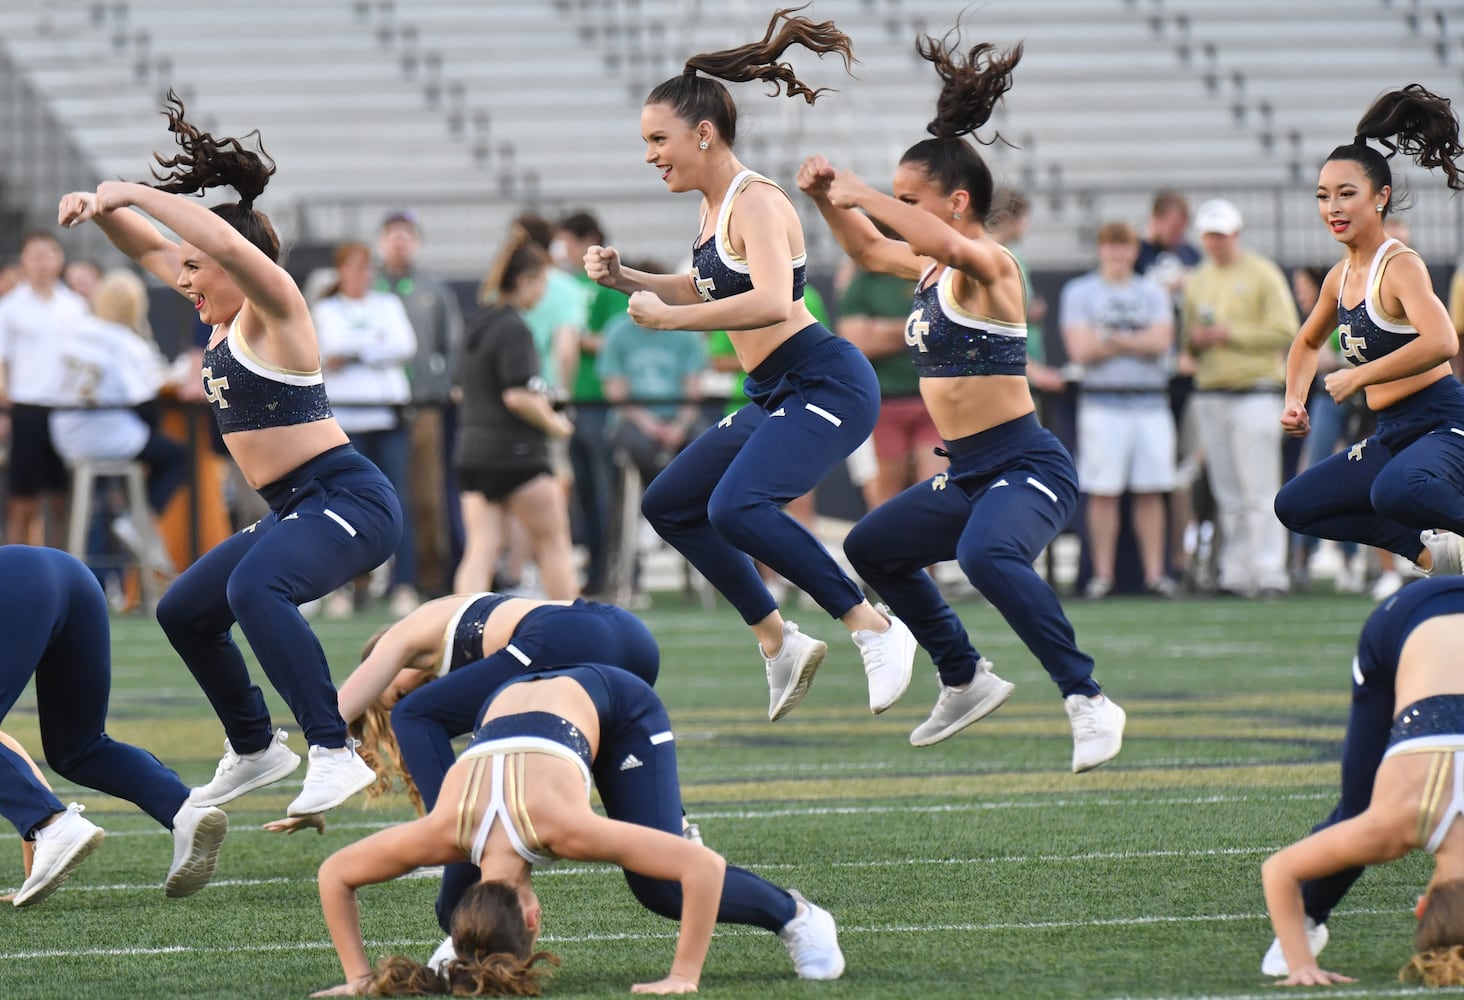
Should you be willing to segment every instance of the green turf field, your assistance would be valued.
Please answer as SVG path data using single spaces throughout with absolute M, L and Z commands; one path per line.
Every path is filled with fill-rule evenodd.
M 1361 598 L 1307 597 L 1278 602 L 1117 600 L 1068 604 L 1081 644 L 1097 657 L 1099 679 L 1130 714 L 1125 751 L 1115 763 L 1082 777 L 1069 774 L 1070 732 L 1055 688 L 991 609 L 972 602 L 959 607 L 980 648 L 1018 689 L 1003 710 L 945 744 L 916 751 L 906 737 L 934 701 L 934 676 L 923 653 L 906 699 L 880 718 L 868 715 L 858 655 L 839 627 L 811 610 L 792 615 L 833 648 L 807 701 L 785 721 L 766 723 L 766 685 L 751 637 L 725 605 L 710 614 L 667 597 L 644 616 L 663 645 L 661 690 L 676 724 L 687 808 L 712 848 L 827 907 L 839 921 L 848 970 L 839 983 L 798 982 L 780 943 L 765 931 L 719 930 L 700 985 L 712 997 L 1046 998 L 1275 997 L 1258 963 L 1270 939 L 1257 872 L 1266 854 L 1303 834 L 1334 802 L 1353 644 L 1370 604 Z M 329 851 L 410 813 L 405 801 L 338 809 L 326 834 L 268 835 L 258 825 L 281 815 L 299 780 L 236 800 L 215 884 L 187 900 L 165 901 L 160 888 L 172 840 L 132 806 L 79 789 L 61 789 L 108 830 L 108 840 L 62 890 L 32 909 L 0 908 L 0 998 L 110 997 L 299 997 L 342 980 L 314 894 L 313 873 Z M 640 909 L 611 869 L 566 865 L 540 875 L 546 944 L 564 959 L 548 990 L 554 997 L 615 996 L 668 970 L 675 926 Z M 149 747 L 193 785 L 208 779 L 223 736 L 199 691 L 150 620 L 115 621 L 111 734 Z M 1429 870 L 1417 855 L 1366 876 L 1335 916 L 1325 967 L 1359 977 L 1358 986 L 1306 992 L 1341 997 L 1413 995 L 1395 977 L 1410 948 L 1412 903 Z M 373 951 L 427 955 L 441 937 L 432 915 L 435 881 L 421 877 L 363 891 L 364 926 Z M 317 625 L 340 678 L 378 620 Z M 38 752 L 33 696 L 27 694 L 3 725 Z M 0 847 L 0 885 L 20 883 L 20 850 Z M 277 720 L 291 726 L 278 695 L 265 688 Z

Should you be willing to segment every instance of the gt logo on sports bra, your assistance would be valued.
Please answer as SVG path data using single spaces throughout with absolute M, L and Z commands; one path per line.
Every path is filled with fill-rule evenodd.
M 910 317 L 905 328 L 904 342 L 908 346 L 917 347 L 921 353 L 927 353 L 928 349 L 925 344 L 924 339 L 929 331 L 929 322 L 923 320 L 923 309 L 915 311 Z
M 1364 364 L 1367 360 L 1363 352 L 1367 345 L 1365 336 L 1352 336 L 1350 324 L 1341 324 L 1338 328 L 1340 345 L 1343 356 L 1354 365 Z
M 204 382 L 205 392 L 205 399 L 210 403 L 216 403 L 220 409 L 229 409 L 229 404 L 223 395 L 223 390 L 229 389 L 229 381 L 227 377 L 213 378 L 212 369 L 210 365 L 201 369 L 201 374 Z
M 709 302 L 713 301 L 712 293 L 716 287 L 714 278 L 702 278 L 697 268 L 693 267 L 691 273 L 696 292 L 703 301 Z

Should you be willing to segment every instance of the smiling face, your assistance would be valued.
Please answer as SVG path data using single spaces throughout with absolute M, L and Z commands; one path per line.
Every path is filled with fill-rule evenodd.
M 189 244 L 185 243 L 180 246 L 182 262 L 176 285 L 193 303 L 201 321 L 212 326 L 229 322 L 238 314 L 244 302 L 243 293 L 231 277 L 210 257 Z
M 704 140 L 712 143 L 715 133 L 709 122 L 703 121 L 690 125 L 680 118 L 670 106 L 662 103 L 650 103 L 643 107 L 641 119 L 642 136 L 646 144 L 645 162 L 655 166 L 669 191 L 676 192 L 695 190 L 708 152 L 700 148 L 699 143 Z
M 1392 190 L 1387 186 L 1376 190 L 1360 164 L 1352 160 L 1338 159 L 1326 162 L 1320 172 L 1316 193 L 1319 215 L 1337 241 L 1349 246 L 1364 236 L 1374 237 L 1380 234 L 1383 215 L 1377 208 L 1386 205 Z

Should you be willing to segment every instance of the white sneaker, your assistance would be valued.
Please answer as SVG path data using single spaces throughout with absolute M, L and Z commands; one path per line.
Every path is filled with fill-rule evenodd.
M 950 687 L 939 681 L 940 692 L 937 702 L 929 718 L 918 726 L 910 735 L 910 743 L 914 746 L 928 746 L 942 741 L 989 714 L 1002 705 L 1014 691 L 1014 684 L 1000 678 L 992 672 L 992 663 L 983 656 L 978 662 L 973 680 L 959 687 Z
M 1290 970 L 1278 939 L 1274 939 L 1263 958 L 1261 969 L 1263 975 L 1274 977 L 1290 976 Z M 1309 915 L 1305 920 L 1308 944 L 1314 957 L 1319 956 L 1329 941 L 1329 932 L 1326 923 L 1318 924 Z
M 769 721 L 776 721 L 790 712 L 805 696 L 827 652 L 827 644 L 802 633 L 796 624 L 786 620 L 783 625 L 783 642 L 777 654 L 770 658 L 759 648 L 763 655 L 770 692 Z
M 352 585 L 348 585 L 329 594 L 323 600 L 323 608 L 324 616 L 330 620 L 342 620 L 352 618 L 355 613 L 355 603 Z
M 1432 557 L 1432 566 L 1428 573 L 1430 577 L 1464 574 L 1464 539 L 1451 531 L 1441 530 L 1427 530 L 1420 533 L 1420 539 Z
M 375 771 L 359 757 L 355 749 L 355 740 L 343 748 L 309 747 L 309 761 L 301 792 L 289 806 L 286 813 L 290 816 L 301 816 L 328 811 L 374 783 L 377 778 Z
M 692 823 L 683 814 L 682 821 L 682 835 L 684 839 L 691 841 L 699 845 L 704 846 L 704 841 L 698 824 Z
M 1072 768 L 1073 773 L 1081 773 L 1095 768 L 1117 756 L 1121 749 L 1126 712 L 1110 699 L 1102 695 L 1096 700 L 1080 693 L 1065 697 L 1065 707 L 1070 718 L 1074 741 Z
M 886 606 L 880 605 L 876 608 L 889 620 L 889 627 L 883 632 L 860 630 L 853 633 L 852 637 L 861 654 L 869 686 L 869 705 L 872 713 L 879 714 L 891 707 L 906 691 L 911 681 L 915 654 L 918 647 L 914 636 L 903 622 L 890 614 Z
M 34 856 L 30 875 L 13 898 L 13 906 L 22 907 L 39 902 L 54 892 L 101 843 L 106 833 L 102 829 L 81 816 L 85 806 L 72 802 L 64 813 L 48 825 L 36 831 L 34 842 Z
M 182 898 L 199 891 L 212 879 L 216 867 L 219 850 L 228 828 L 227 815 L 217 807 L 198 807 L 185 800 L 175 816 L 173 830 L 174 846 L 173 859 L 164 884 L 165 895 L 169 898 Z
M 1380 602 L 1385 600 L 1401 589 L 1405 582 L 1400 574 L 1395 571 L 1388 571 L 1379 575 L 1375 581 L 1370 591 L 1370 595 L 1373 600 Z
M 440 976 L 444 975 L 444 970 L 449 963 L 458 958 L 451 936 L 447 936 L 432 954 L 427 963 L 427 967 L 431 969 Z
M 389 613 L 396 618 L 401 618 L 413 612 L 421 603 L 419 595 L 415 588 L 407 584 L 399 584 L 392 590 L 389 605 Z
M 236 754 L 227 738 L 225 742 L 225 752 L 211 781 L 205 785 L 192 790 L 188 802 L 197 807 L 219 806 L 250 791 L 281 779 L 294 771 L 300 762 L 300 756 L 285 746 L 286 731 L 277 729 L 270 743 L 265 750 L 245 755 Z
M 788 890 L 798 905 L 798 912 L 778 933 L 789 954 L 799 978 L 815 980 L 832 980 L 840 977 L 845 967 L 845 961 L 837 941 L 837 927 L 831 914 L 810 902 L 796 890 Z

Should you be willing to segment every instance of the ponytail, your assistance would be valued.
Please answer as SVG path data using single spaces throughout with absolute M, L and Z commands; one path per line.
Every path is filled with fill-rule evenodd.
M 1426 169 L 1440 168 L 1444 173 L 1448 187 L 1454 191 L 1464 190 L 1464 174 L 1458 162 L 1464 151 L 1461 145 L 1459 119 L 1448 100 L 1415 83 L 1381 95 L 1359 120 L 1353 142 L 1337 147 L 1328 156 L 1326 161 L 1345 160 L 1358 163 L 1376 190 L 1392 186 L 1393 180 L 1388 160 L 1400 151 Z M 1389 151 L 1386 156 L 1368 144 L 1372 139 Z M 1393 206 L 1391 197 L 1384 210 L 1384 217 Z

